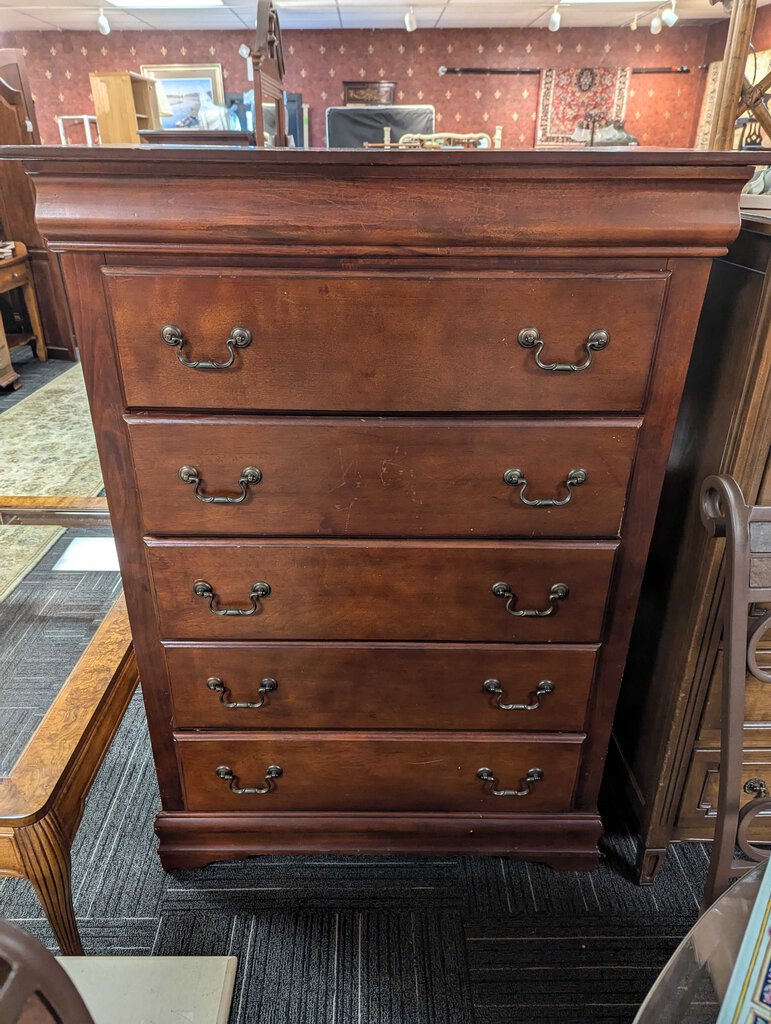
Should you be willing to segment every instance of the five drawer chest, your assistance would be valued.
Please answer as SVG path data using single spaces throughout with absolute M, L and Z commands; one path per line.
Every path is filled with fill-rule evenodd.
M 128 604 L 162 799 L 156 826 L 165 867 L 189 867 L 263 852 L 492 852 L 581 869 L 597 862 L 597 796 L 651 531 L 710 263 L 738 232 L 738 194 L 749 173 L 746 155 L 670 151 L 476 152 L 401 153 L 166 149 L 61 150 L 9 150 L 34 177 L 41 230 L 60 255 L 82 359 Z

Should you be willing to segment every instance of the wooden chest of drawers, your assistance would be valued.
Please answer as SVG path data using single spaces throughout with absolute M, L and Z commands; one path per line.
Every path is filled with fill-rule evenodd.
M 737 195 L 748 173 L 741 155 L 691 153 L 345 153 L 216 151 L 189 153 L 174 151 L 38 151 L 24 155 L 37 183 L 39 221 L 62 261 L 82 354 L 136 644 L 163 803 L 157 824 L 162 862 L 171 867 L 276 851 L 497 852 L 579 868 L 595 864 L 600 826 L 596 798 L 655 510 L 711 256 L 723 250 L 738 228 Z

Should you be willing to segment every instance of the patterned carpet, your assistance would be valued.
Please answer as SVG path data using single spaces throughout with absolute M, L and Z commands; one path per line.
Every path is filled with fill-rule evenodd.
M 140 697 L 133 702 L 92 791 L 74 850 L 74 899 L 86 950 L 89 954 L 236 954 L 239 964 L 230 1024 L 530 1024 L 550 1020 L 568 1024 L 628 1024 L 666 960 L 695 919 L 708 859 L 700 844 L 674 846 L 656 887 L 641 889 L 629 881 L 635 846 L 630 835 L 619 826 L 602 841 L 606 858 L 594 874 L 558 873 L 542 865 L 472 857 L 267 857 L 165 875 L 157 859 L 152 825 L 159 802 Z M 118 574 L 51 572 L 70 538 L 84 531 L 68 531 L 0 607 L 0 770 L 7 769 L 114 598 Z M 54 949 L 52 936 L 28 884 L 18 879 L 0 880 L 0 913 L 24 925 Z M 715 1020 L 709 1005 L 690 1024 Z
M 33 364 L 39 368 L 34 382 L 27 381 L 27 397 L 4 410 L 0 422 L 0 494 L 15 496 L 50 495 L 92 496 L 98 494 L 103 486 L 80 364 L 64 363 L 66 371 L 49 375 L 48 382 L 38 389 L 34 386 L 44 378 L 46 368 L 55 361 L 44 364 Z M 63 531 L 55 527 L 0 527 L 0 602 L 5 598 Z
M 21 376 L 22 384 L 18 391 L 11 388 L 0 388 L 0 413 L 4 412 L 25 399 L 32 393 L 61 374 L 72 368 L 73 363 L 67 360 L 51 359 L 43 363 L 39 362 L 29 346 L 13 349 L 11 355 L 12 363 L 17 373 Z

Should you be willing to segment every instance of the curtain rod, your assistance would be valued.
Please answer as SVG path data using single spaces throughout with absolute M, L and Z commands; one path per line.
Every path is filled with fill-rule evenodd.
M 440 66 L 437 73 L 441 76 L 449 74 L 466 75 L 470 74 L 491 75 L 539 75 L 542 68 L 513 67 L 505 68 L 453 67 Z M 692 72 L 689 66 L 679 66 L 651 67 L 632 67 L 631 72 L 638 74 L 686 74 Z

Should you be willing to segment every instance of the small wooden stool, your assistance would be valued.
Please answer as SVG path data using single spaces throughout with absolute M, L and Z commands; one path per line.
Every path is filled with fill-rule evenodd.
M 10 340 L 6 334 L 0 317 L 0 386 L 11 386 L 15 389 L 21 385 L 21 379 L 12 366 L 10 355 L 11 349 L 27 343 L 34 343 L 37 358 L 42 361 L 47 361 L 48 355 L 26 247 L 23 243 L 15 242 L 15 254 L 10 259 L 0 260 L 0 294 L 5 294 L 18 288 L 22 290 L 33 334 L 24 334 Z

